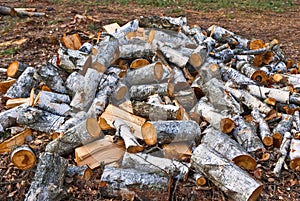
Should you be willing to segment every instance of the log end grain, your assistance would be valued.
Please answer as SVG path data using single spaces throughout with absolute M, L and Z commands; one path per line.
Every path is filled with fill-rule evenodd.
M 251 171 L 255 170 L 257 164 L 255 159 L 248 155 L 241 155 L 231 160 L 236 164 L 236 165 L 240 167 L 245 169 L 246 170 L 253 170 Z
M 17 61 L 12 62 L 8 67 L 7 70 L 7 77 L 13 77 L 17 74 L 18 70 L 19 62 Z
M 36 157 L 32 149 L 27 146 L 20 146 L 13 150 L 11 154 L 11 159 L 14 165 L 18 168 L 22 170 L 25 170 L 33 168 L 36 164 Z
M 252 75 L 251 78 L 251 79 L 257 82 L 262 84 L 266 84 L 268 80 L 268 76 L 267 75 L 264 71 L 260 70 L 255 71 Z
M 119 87 L 115 93 L 115 96 L 114 96 L 118 101 L 124 98 L 127 92 L 127 88 L 124 84 L 124 86 Z
M 265 136 L 267 137 L 264 137 L 262 141 L 264 142 L 262 143 L 266 146 L 269 146 L 273 145 L 273 137 L 269 136 Z
M 273 136 L 273 146 L 277 148 L 280 148 L 281 142 L 282 144 L 283 137 L 280 133 L 276 132 L 274 132 L 272 138 Z
M 293 170 L 300 169 L 300 158 L 294 158 L 296 159 L 292 159 L 290 162 L 290 164 L 289 164 L 291 169 Z
M 132 69 L 143 67 L 150 64 L 148 60 L 141 58 L 140 59 L 136 59 L 133 61 L 132 62 L 130 65 L 130 68 L 134 68 Z
M 203 62 L 200 55 L 196 53 L 195 53 L 191 54 L 191 55 L 189 59 L 189 63 L 194 67 L 198 67 L 201 66 L 201 65 Z
M 221 119 L 220 123 L 220 127 L 222 132 L 227 134 L 228 133 L 232 132 L 235 127 L 235 125 L 234 121 L 229 118 L 225 118 Z
M 86 122 L 86 126 L 87 130 L 92 137 L 96 138 L 101 136 L 101 129 L 98 124 L 96 119 L 92 118 L 88 118 Z
M 145 149 L 144 148 L 143 146 L 130 146 L 127 148 L 127 152 L 130 153 L 136 153 L 141 152 Z
M 256 189 L 255 189 L 249 198 L 248 201 L 256 201 L 259 197 L 261 194 L 263 189 L 263 185 L 260 186 Z
M 154 69 L 154 76 L 156 80 L 160 80 L 162 78 L 164 70 L 163 67 L 162 63 L 158 62 L 156 62 L 153 69 Z
M 142 127 L 142 135 L 144 140 L 146 144 L 151 146 L 152 145 L 156 144 L 157 140 L 156 131 L 155 127 L 149 122 L 145 122 Z

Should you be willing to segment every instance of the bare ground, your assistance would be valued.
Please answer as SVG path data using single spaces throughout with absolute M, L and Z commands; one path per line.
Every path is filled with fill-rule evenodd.
M 11 40 L 26 38 L 26 42 L 19 46 L 0 46 L 0 66 L 5 68 L 14 60 L 20 61 L 35 67 L 41 66 L 54 55 L 59 46 L 58 42 L 63 33 L 67 31 L 76 30 L 84 31 L 94 34 L 102 30 L 101 26 L 114 22 L 122 24 L 143 15 L 160 15 L 175 16 L 182 15 L 186 16 L 190 25 L 196 24 L 206 28 L 214 24 L 219 25 L 247 38 L 258 38 L 268 42 L 275 38 L 280 41 L 280 45 L 287 57 L 292 59 L 296 62 L 300 61 L 300 35 L 299 4 L 283 13 L 278 13 L 266 11 L 223 9 L 212 11 L 193 11 L 192 8 L 175 12 L 175 8 L 165 8 L 141 7 L 132 4 L 126 5 L 111 4 L 106 6 L 66 4 L 62 5 L 51 3 L 46 0 L 42 0 L 33 3 L 8 0 L 2 5 L 17 7 L 35 7 L 41 12 L 46 12 L 48 17 L 44 18 L 33 17 L 29 18 L 22 18 L 6 16 L 0 16 L 0 43 Z M 264 184 L 264 190 L 259 200 L 299 200 L 300 194 L 300 179 L 299 172 L 284 170 L 280 178 L 276 178 L 271 172 L 274 166 L 274 160 L 275 156 L 272 149 L 266 151 L 273 157 L 268 161 L 258 161 L 258 166 L 256 170 L 250 173 Z M 0 155 L 0 200 L 22 200 L 29 187 L 34 174 L 34 170 L 24 171 L 17 170 L 11 163 L 8 154 Z M 64 183 L 69 193 L 65 200 L 105 200 L 99 190 L 101 169 L 96 169 L 94 173 L 94 177 L 87 182 L 72 178 Z M 191 181 L 174 186 L 173 200 L 230 200 L 210 182 L 205 188 L 196 188 Z M 30 144 L 34 147 L 37 154 L 44 150 L 45 146 L 50 140 L 46 134 L 35 133 Z M 95 20 L 79 20 L 75 22 L 74 18 L 76 14 L 92 16 Z M 12 53 L 4 53 L 11 49 Z M 69 156 L 71 164 L 73 156 Z M 257 160 L 262 156 L 258 155 Z

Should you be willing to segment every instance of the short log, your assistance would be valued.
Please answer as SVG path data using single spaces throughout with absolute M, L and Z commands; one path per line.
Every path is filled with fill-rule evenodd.
M 228 196 L 235 200 L 244 201 L 253 200 L 253 201 L 257 200 L 261 193 L 263 189 L 263 185 L 259 183 L 255 180 L 246 172 L 217 152 L 208 146 L 204 144 L 200 144 L 193 152 L 192 161 L 192 167 L 194 167 L 196 172 L 202 173 L 218 187 Z
M 143 138 L 146 144 L 151 145 L 153 145 L 157 143 L 161 144 L 165 144 L 173 142 L 187 141 L 191 142 L 191 143 L 199 138 L 201 134 L 201 131 L 199 125 L 194 121 L 190 120 L 182 121 L 174 120 L 171 120 L 167 121 L 150 121 L 145 123 L 142 127 L 142 132 Z
M 34 151 L 29 147 L 25 145 L 17 147 L 12 151 L 12 152 L 10 156 L 11 160 L 16 168 L 23 170 L 27 170 L 33 168 L 36 164 L 36 157 Z
M 292 170 L 296 170 L 298 169 L 299 171 L 300 163 L 300 140 L 295 138 L 291 140 L 290 153 L 289 155 L 290 163 L 289 165 Z
M 8 67 L 7 70 L 6 74 L 7 72 L 7 77 L 9 77 L 17 79 L 25 70 L 28 66 L 28 65 L 21 62 L 16 61 L 12 62 Z
M 123 190 L 128 190 L 135 193 L 138 198 L 145 200 L 169 200 L 170 195 L 170 191 L 172 180 L 171 178 L 165 175 L 150 173 L 145 172 L 133 169 L 127 169 L 110 167 L 106 166 L 101 177 L 101 183 L 103 187 L 100 189 L 103 194 L 104 192 L 106 196 L 115 197 L 121 197 L 120 195 L 125 192 Z M 134 195 L 131 199 L 134 199 Z
M 238 62 L 236 68 L 242 73 L 248 77 L 256 82 L 265 85 L 263 84 L 267 84 L 268 78 L 267 74 L 263 71 L 256 67 L 251 65 L 251 64 L 246 61 L 240 61 L 242 62 Z
M 226 65 L 219 64 L 220 68 L 221 76 L 222 74 L 222 79 L 225 81 L 231 80 L 234 83 L 240 86 L 248 85 L 251 84 L 256 85 L 256 82 L 252 80 L 238 71 L 233 68 L 225 66 Z
M 279 122 L 273 130 L 272 134 L 273 140 L 273 146 L 279 148 L 280 148 L 283 139 L 284 133 L 290 131 L 292 127 L 293 117 L 292 115 L 283 114 L 282 117 L 281 121 Z
M 39 157 L 39 162 L 33 180 L 29 189 L 25 196 L 25 201 L 26 201 L 59 200 L 63 199 L 65 193 L 63 189 L 63 185 L 65 174 L 67 167 L 68 163 L 67 159 L 65 159 L 54 153 L 42 152 Z
M 202 173 L 198 172 L 196 174 L 195 172 L 192 176 L 192 177 L 194 180 L 197 186 L 204 186 L 207 182 L 206 178 Z
M 150 59 L 155 55 L 155 51 L 151 46 L 151 44 L 143 40 L 136 38 L 129 40 L 129 43 L 121 45 L 119 48 L 120 50 L 120 58 L 127 59 L 148 58 Z
M 273 145 L 273 139 L 269 126 L 263 116 L 258 110 L 254 109 L 251 113 L 254 119 L 258 124 L 259 130 L 259 134 L 262 141 L 265 146 L 269 146 Z
M 91 118 L 87 118 L 74 127 L 71 128 L 64 133 L 63 133 L 57 138 L 49 143 L 46 147 L 46 151 L 49 152 L 56 153 L 62 156 L 71 153 L 75 148 L 84 144 L 86 144 L 100 137 L 102 134 L 101 130 L 97 123 L 96 119 Z
M 184 68 L 189 60 L 189 57 L 185 56 L 184 54 L 177 50 L 173 48 L 166 45 L 163 45 L 159 47 L 159 49 L 163 54 L 168 61 L 172 63 L 181 68 Z
M 191 64 L 197 71 L 205 61 L 207 56 L 208 56 L 207 49 L 205 45 L 199 45 L 193 52 L 190 56 L 188 61 L 190 65 Z
M 208 128 L 204 131 L 204 135 L 201 140 L 201 143 L 205 143 L 211 147 L 216 151 L 220 153 L 228 159 L 232 161 L 238 166 L 245 169 L 246 170 L 255 170 L 256 166 L 256 161 L 251 155 L 246 152 L 244 148 L 231 138 L 227 135 L 213 128 Z

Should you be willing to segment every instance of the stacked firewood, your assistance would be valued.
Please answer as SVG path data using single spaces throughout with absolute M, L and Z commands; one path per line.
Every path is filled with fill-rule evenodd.
M 104 195 L 131 200 L 135 198 L 144 199 L 168 200 L 171 195 L 171 188 L 175 180 L 194 179 L 197 185 L 205 185 L 207 178 L 234 200 L 256 200 L 262 192 L 263 185 L 252 177 L 248 172 L 256 169 L 257 153 L 262 153 L 267 148 L 279 153 L 278 161 L 274 169 L 274 174 L 279 176 L 283 166 L 288 163 L 290 169 L 297 171 L 300 166 L 300 123 L 299 112 L 300 108 L 299 75 L 300 65 L 286 58 L 276 40 L 265 43 L 261 40 L 249 40 L 219 26 L 214 25 L 205 30 L 197 26 L 189 27 L 185 17 L 175 18 L 154 16 L 140 18 L 129 22 L 121 27 L 115 23 L 103 27 L 105 31 L 99 34 L 95 45 L 81 41 L 83 36 L 77 33 L 63 35 L 61 46 L 54 57 L 38 70 L 20 62 L 14 62 L 0 72 L 7 75 L 8 79 L 0 83 L 0 91 L 4 94 L 7 110 L 0 114 L 0 133 L 15 125 L 23 125 L 26 130 L 1 143 L 0 147 L 3 152 L 11 151 L 11 158 L 15 165 L 21 169 L 33 168 L 38 159 L 36 173 L 25 200 L 45 199 L 52 200 L 59 200 L 63 191 L 63 182 L 66 174 L 76 174 L 84 178 L 89 178 L 94 168 L 104 167 L 101 182 L 101 189 Z M 33 149 L 23 145 L 26 137 L 31 135 L 32 130 L 51 134 L 54 140 L 47 145 L 45 152 L 36 159 Z M 77 167 L 69 166 L 64 156 L 75 153 Z

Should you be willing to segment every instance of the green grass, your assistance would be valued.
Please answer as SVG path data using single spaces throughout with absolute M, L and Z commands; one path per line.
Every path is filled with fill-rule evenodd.
M 5 56 L 9 55 L 13 55 L 17 53 L 20 48 L 18 47 L 11 47 L 9 48 L 8 48 L 0 52 L 1 55 L 7 55 Z

